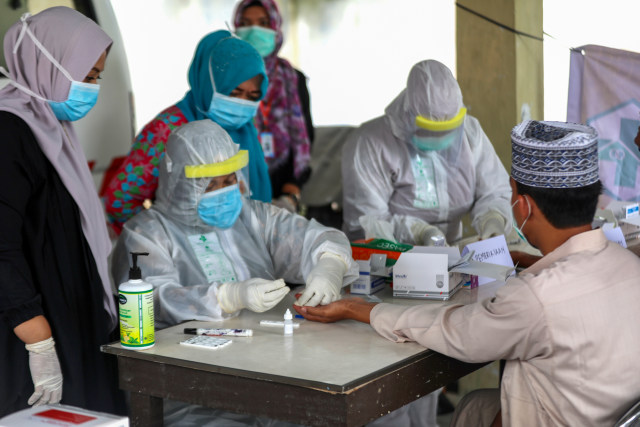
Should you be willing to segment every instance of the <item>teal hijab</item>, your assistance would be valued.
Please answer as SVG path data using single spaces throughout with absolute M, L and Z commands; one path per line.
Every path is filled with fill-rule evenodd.
M 267 94 L 268 80 L 263 60 L 256 50 L 249 44 L 233 36 L 227 30 L 220 30 L 207 35 L 199 42 L 189 69 L 188 78 L 190 89 L 182 100 L 177 103 L 177 107 L 182 111 L 188 121 L 202 120 L 208 118 L 205 113 L 209 108 L 213 95 L 213 88 L 210 75 L 211 68 L 217 91 L 222 94 L 227 96 L 240 84 L 258 75 L 263 75 L 261 87 L 261 99 Z M 267 167 L 254 123 L 250 121 L 238 129 L 225 129 L 234 142 L 238 143 L 241 149 L 248 150 L 249 154 L 249 176 L 252 198 L 265 202 L 271 202 L 271 185 Z

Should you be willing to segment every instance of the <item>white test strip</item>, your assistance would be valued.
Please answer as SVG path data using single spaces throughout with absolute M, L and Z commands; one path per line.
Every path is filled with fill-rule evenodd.
M 265 320 L 261 320 L 260 323 L 261 326 L 282 327 L 284 327 L 284 321 Z M 292 322 L 294 328 L 298 328 L 301 324 L 297 322 Z

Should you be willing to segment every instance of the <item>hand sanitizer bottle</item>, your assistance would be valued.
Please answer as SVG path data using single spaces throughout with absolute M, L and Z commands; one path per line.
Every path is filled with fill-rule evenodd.
M 120 339 L 122 347 L 138 350 L 150 348 L 155 344 L 154 313 L 153 286 L 141 279 L 142 275 L 140 268 L 137 265 L 137 257 L 141 255 L 148 255 L 148 253 L 136 252 L 131 252 L 133 264 L 129 271 L 129 280 L 123 283 L 119 287 L 119 296 Z

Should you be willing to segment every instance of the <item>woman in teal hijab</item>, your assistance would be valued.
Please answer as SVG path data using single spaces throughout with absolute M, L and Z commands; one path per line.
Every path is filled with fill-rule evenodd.
M 154 199 L 158 181 L 158 166 L 164 154 L 165 145 L 172 130 L 188 122 L 209 118 L 220 125 L 242 149 L 249 151 L 249 182 L 252 199 L 271 202 L 271 185 L 267 166 L 253 121 L 259 102 L 267 93 L 268 79 L 262 58 L 251 45 L 233 36 L 226 29 L 207 34 L 198 44 L 188 74 L 190 89 L 182 100 L 163 111 L 144 127 L 135 140 L 131 151 L 111 180 L 104 195 L 107 215 L 115 231 L 119 233 L 124 222 L 141 210 L 144 199 Z

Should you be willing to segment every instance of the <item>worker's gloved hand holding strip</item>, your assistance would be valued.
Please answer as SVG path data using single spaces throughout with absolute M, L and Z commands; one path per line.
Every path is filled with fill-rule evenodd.
M 33 344 L 24 345 L 29 352 L 29 365 L 34 387 L 34 392 L 28 401 L 28 405 L 40 405 L 57 403 L 61 400 L 63 380 L 61 369 L 57 354 L 55 348 L 55 343 L 52 337 L 47 339 Z
M 340 255 L 326 252 L 321 255 L 317 263 L 308 275 L 306 282 L 306 287 L 300 298 L 294 303 L 297 305 L 315 306 L 328 304 L 339 299 L 341 290 L 343 283 L 343 278 L 347 270 L 347 265 Z
M 246 308 L 254 312 L 263 312 L 272 308 L 276 305 L 286 296 L 290 289 L 285 284 L 283 279 L 274 280 L 269 280 L 258 278 L 252 278 L 241 282 L 233 283 L 223 283 L 218 289 L 217 295 L 218 301 L 222 310 L 228 313 L 232 313 L 244 308 Z

